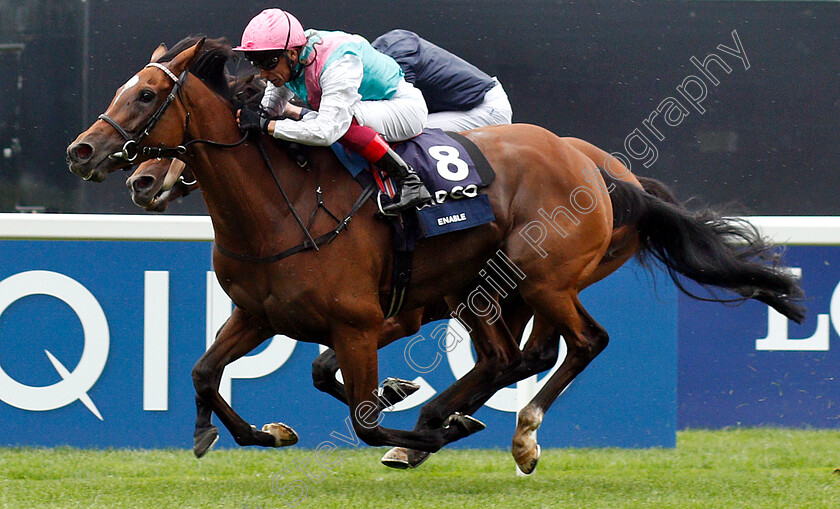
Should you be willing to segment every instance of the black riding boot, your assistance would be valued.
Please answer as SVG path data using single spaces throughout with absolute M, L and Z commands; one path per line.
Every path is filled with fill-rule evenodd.
M 374 163 L 376 167 L 384 171 L 388 176 L 393 178 L 399 188 L 398 193 L 399 200 L 384 206 L 382 211 L 388 214 L 396 214 L 408 208 L 426 203 L 432 200 L 432 196 L 413 169 L 395 152 L 389 148 L 383 157 Z

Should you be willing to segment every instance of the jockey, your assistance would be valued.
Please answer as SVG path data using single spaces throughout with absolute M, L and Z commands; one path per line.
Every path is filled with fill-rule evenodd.
M 512 108 L 505 92 L 497 78 L 491 77 L 459 57 L 427 41 L 410 31 L 397 29 L 383 34 L 371 43 L 374 48 L 395 59 L 405 73 L 405 79 L 421 91 L 426 102 L 429 112 L 425 127 L 439 128 L 445 131 L 462 131 L 488 125 L 510 124 L 512 120 Z
M 337 141 L 349 149 L 360 154 L 395 180 L 400 189 L 399 200 L 383 207 L 383 211 L 390 214 L 431 201 L 431 195 L 412 168 L 390 148 L 386 141 L 402 141 L 420 134 L 427 116 L 427 108 L 421 92 L 404 80 L 402 70 L 394 60 L 379 53 L 362 37 L 341 32 L 304 30 L 296 17 L 280 9 L 266 9 L 253 18 L 244 30 L 241 45 L 236 47 L 260 72 L 260 76 L 268 82 L 261 106 L 267 116 L 244 107 L 238 114 L 238 123 L 243 130 L 259 130 L 280 139 L 311 145 L 329 146 Z M 312 109 L 288 107 L 288 102 L 296 94 Z M 281 119 L 282 114 L 288 115 L 291 110 L 297 117 Z

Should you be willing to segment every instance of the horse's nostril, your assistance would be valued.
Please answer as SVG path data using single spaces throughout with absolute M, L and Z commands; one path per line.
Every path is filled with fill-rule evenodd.
M 130 186 L 133 191 L 137 193 L 141 193 L 149 189 L 153 186 L 155 182 L 155 178 L 151 176 L 140 176 L 130 181 Z
M 79 143 L 70 150 L 72 154 L 76 160 L 81 162 L 90 159 L 93 154 L 93 147 L 86 143 Z

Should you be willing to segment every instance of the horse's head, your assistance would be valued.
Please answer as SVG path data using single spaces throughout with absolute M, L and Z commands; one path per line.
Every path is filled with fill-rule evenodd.
M 199 186 L 189 168 L 181 161 L 177 159 L 156 159 L 142 163 L 127 180 L 126 184 L 130 191 L 132 199 L 135 204 L 148 211 L 157 212 L 164 212 L 171 201 L 186 195 Z
M 204 43 L 203 38 L 192 46 L 182 51 L 165 64 L 156 62 L 167 49 L 163 46 L 159 47 L 152 56 L 151 62 L 119 88 L 105 113 L 88 129 L 77 137 L 67 150 L 69 170 L 86 180 L 103 181 L 110 172 L 130 166 L 151 157 L 141 151 L 142 147 L 166 146 L 170 147 L 179 145 L 185 137 L 186 123 L 185 111 L 178 97 L 181 85 L 187 76 L 187 71 L 199 55 Z

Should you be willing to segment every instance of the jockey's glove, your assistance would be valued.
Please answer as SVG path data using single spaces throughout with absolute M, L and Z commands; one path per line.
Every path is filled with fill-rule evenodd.
M 256 111 L 246 108 L 241 108 L 239 115 L 239 125 L 241 130 L 260 132 L 268 134 L 268 125 L 271 120 L 267 117 L 261 115 Z

